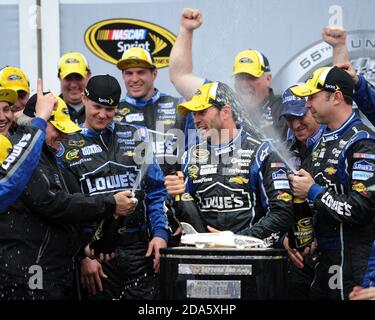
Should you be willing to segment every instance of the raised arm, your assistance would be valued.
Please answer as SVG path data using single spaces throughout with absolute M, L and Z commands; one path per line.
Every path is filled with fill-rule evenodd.
M 204 83 L 204 79 L 194 74 L 193 75 L 192 52 L 193 31 L 201 25 L 203 21 L 202 15 L 199 10 L 196 9 L 184 8 L 181 15 L 179 32 L 175 43 L 170 54 L 169 71 L 170 79 L 176 89 L 186 100 L 190 100 L 198 87 Z
M 341 64 L 350 63 L 350 58 L 348 50 L 346 43 L 347 35 L 347 31 L 342 27 L 331 26 L 327 26 L 323 28 L 322 33 L 323 40 L 329 44 L 333 47 L 332 60 L 333 58 L 333 65 L 337 65 Z

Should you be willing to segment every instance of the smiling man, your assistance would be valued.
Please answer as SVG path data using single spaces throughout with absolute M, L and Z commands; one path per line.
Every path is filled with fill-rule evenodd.
M 176 165 L 178 160 L 184 151 L 184 134 L 178 141 L 174 129 L 179 129 L 183 133 L 186 126 L 186 119 L 177 113 L 176 108 L 181 99 L 161 92 L 155 88 L 155 81 L 157 78 L 158 71 L 150 53 L 144 49 L 137 47 L 133 47 L 126 51 L 118 62 L 117 67 L 122 71 L 122 75 L 127 92 L 125 98 L 120 101 L 116 115 L 116 120 L 118 121 L 147 127 L 154 136 L 154 149 L 156 157 L 165 175 L 171 167 L 170 165 Z M 175 166 L 175 170 L 179 169 Z
M 360 285 L 364 277 L 367 267 L 373 241 L 375 237 L 375 194 L 372 188 L 375 183 L 375 141 L 374 134 L 354 113 L 352 107 L 354 92 L 354 83 L 350 75 L 343 70 L 336 67 L 324 67 L 316 70 L 305 84 L 290 88 L 292 93 L 300 97 L 308 97 L 306 106 L 318 123 L 326 125 L 321 138 L 314 148 L 312 155 L 312 160 L 307 167 L 308 172 L 302 169 L 295 175 L 289 175 L 294 195 L 301 198 L 308 198 L 313 205 L 313 226 L 318 245 L 318 255 L 314 278 L 310 293 L 313 299 L 347 299 L 349 294 L 355 285 Z
M 280 116 L 285 118 L 289 128 L 288 134 L 287 147 L 291 154 L 290 161 L 298 171 L 301 167 L 306 167 L 310 155 L 311 155 L 314 145 L 321 137 L 324 126 L 320 126 L 312 116 L 311 112 L 306 107 L 306 98 L 300 98 L 296 96 L 291 92 L 291 88 L 289 88 L 282 94 L 282 108 Z M 289 256 L 291 260 L 288 263 L 290 277 L 288 293 L 291 299 L 300 300 L 305 300 L 309 298 L 309 292 L 314 273 L 314 262 L 313 249 L 316 243 L 308 244 L 299 251 L 295 248 L 290 248 L 288 236 L 284 238 L 284 246 L 288 251 Z M 295 216 L 299 217 L 308 209 L 303 206 L 303 212 L 299 212 L 295 210 L 302 210 L 300 206 L 293 206 Z M 303 240 L 311 239 L 307 237 Z
M 24 108 L 29 98 L 30 90 L 30 86 L 29 81 L 27 77 L 24 72 L 20 69 L 15 67 L 8 66 L 0 70 L 0 83 L 5 87 L 17 91 L 18 97 L 13 107 L 12 111 L 15 112 L 23 111 Z
M 82 94 L 91 75 L 91 72 L 86 58 L 80 52 L 68 52 L 61 57 L 58 64 L 58 78 L 60 79 L 61 93 L 60 97 L 64 100 L 68 107 L 69 111 L 70 117 L 75 123 L 80 124 L 84 122 L 85 116 L 85 110 L 82 98 Z
M 182 155 L 185 150 L 186 138 L 188 129 L 195 129 L 191 116 L 183 117 L 176 112 L 176 107 L 182 99 L 161 92 L 155 87 L 158 71 L 155 63 L 150 53 L 143 48 L 133 47 L 126 51 L 118 62 L 117 67 L 122 71 L 122 75 L 127 92 L 124 99 L 120 101 L 116 114 L 115 120 L 121 122 L 138 125 L 145 126 L 153 136 L 153 146 L 156 158 L 164 174 L 165 175 L 180 169 L 180 160 Z M 173 236 L 170 240 L 169 245 L 178 245 L 179 239 L 179 226 L 173 213 L 172 205 L 168 199 L 168 214 Z
M 119 215 L 127 215 L 129 211 L 127 205 L 127 196 L 122 192 L 112 195 L 100 195 L 89 198 L 80 193 L 70 194 L 66 186 L 70 185 L 75 192 L 78 188 L 66 171 L 62 171 L 57 165 L 55 155 L 58 150 L 60 141 L 68 135 L 81 130 L 69 117 L 67 107 L 63 100 L 50 93 L 43 95 L 41 83 L 39 80 L 37 94 L 29 99 L 24 111 L 32 119 L 32 127 L 42 129 L 42 141 L 34 139 L 32 131 L 23 131 L 23 135 L 1 167 L 1 174 L 10 167 L 11 171 L 1 180 L 2 185 L 11 175 L 19 173 L 19 186 L 12 191 L 19 196 L 5 194 L 0 191 L 0 196 L 9 197 L 15 200 L 1 199 L 0 230 L 0 297 L 7 300 L 72 299 L 73 258 L 80 246 L 81 224 L 93 222 L 111 216 L 115 212 Z M 15 161 L 28 164 L 29 177 L 17 168 Z M 31 155 L 35 157 L 31 162 L 24 158 Z M 29 141 L 37 146 L 30 151 Z M 14 99 L 9 103 L 13 104 L 17 97 L 14 91 Z M 34 276 L 37 269 L 38 279 Z M 39 143 L 39 151 L 35 150 Z M 22 157 L 18 158 L 21 152 Z
M 81 282 L 88 289 L 89 293 L 96 294 L 98 299 L 154 299 L 158 291 L 157 272 L 159 268 L 159 249 L 166 246 L 168 238 L 168 223 L 164 211 L 164 198 L 166 194 L 163 182 L 163 174 L 158 164 L 154 161 L 146 168 L 139 163 L 136 156 L 142 151 L 142 145 L 149 142 L 146 128 L 129 124 L 114 122 L 115 110 L 120 99 L 121 89 L 117 80 L 109 75 L 95 75 L 89 80 L 84 92 L 83 100 L 86 108 L 86 117 L 82 132 L 74 135 L 64 141 L 64 151 L 59 154 L 59 158 L 74 175 L 80 184 L 82 192 L 91 197 L 97 194 L 110 194 L 125 189 L 132 207 L 133 213 L 124 219 L 109 219 L 103 222 L 103 230 L 109 225 L 114 225 L 110 233 L 105 234 L 114 244 L 114 257 L 108 261 L 99 262 L 100 252 L 95 252 L 96 257 L 85 257 L 81 262 Z M 133 194 L 131 190 L 135 187 L 135 180 L 142 176 L 140 185 L 135 189 Z M 112 251 L 106 244 L 104 250 Z
M 285 118 L 289 128 L 288 139 L 289 148 L 296 157 L 300 160 L 295 164 L 297 168 L 300 168 L 303 163 L 311 152 L 314 145 L 318 140 L 322 133 L 322 129 L 319 123 L 313 118 L 311 111 L 306 108 L 306 99 L 295 96 L 291 91 L 292 86 L 284 92 L 282 98 L 282 108 L 280 116 Z
M 15 118 L 14 117 L 14 113 L 12 112 L 12 108 L 14 104 L 17 99 L 17 92 L 11 89 L 0 88 L 0 134 L 7 136 L 9 134 L 9 130 Z
M 233 110 L 239 107 L 239 103 L 230 87 L 220 81 L 201 85 L 191 100 L 178 106 L 178 111 L 183 115 L 193 113 L 194 122 L 201 134 L 201 141 L 197 144 L 190 147 L 186 153 L 183 171 L 186 177 L 186 189 L 196 200 L 200 211 L 203 224 L 221 230 L 230 230 L 236 233 L 253 236 L 264 240 L 271 245 L 278 245 L 279 236 L 287 232 L 292 223 L 292 205 L 289 185 L 287 179 L 286 166 L 271 149 L 267 142 L 263 142 L 256 134 L 237 125 Z M 183 174 L 178 176 L 172 175 L 167 176 L 165 184 L 168 192 L 171 196 L 180 195 L 185 189 Z

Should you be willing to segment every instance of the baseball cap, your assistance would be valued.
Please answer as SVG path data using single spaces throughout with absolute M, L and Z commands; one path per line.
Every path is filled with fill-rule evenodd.
M 0 165 L 2 164 L 4 160 L 8 157 L 9 153 L 12 148 L 12 145 L 8 138 L 1 134 L 0 135 Z
M 0 70 L 0 84 L 5 87 L 8 88 L 15 90 L 15 91 L 22 90 L 28 93 L 30 93 L 29 81 L 27 77 L 21 69 L 14 67 L 7 66 Z
M 150 53 L 144 49 L 139 47 L 132 47 L 123 53 L 122 58 L 117 62 L 117 66 L 120 70 L 124 70 L 130 68 L 147 68 L 152 69 L 156 67 L 153 61 L 153 59 Z
M 84 95 L 89 99 L 102 105 L 112 107 L 116 107 L 119 102 L 121 94 L 121 88 L 116 78 L 107 74 L 105 75 L 97 75 L 90 78 L 84 91 Z
M 284 91 L 284 92 L 282 96 L 282 107 L 281 112 L 279 118 L 283 116 L 290 116 L 301 117 L 305 115 L 308 109 L 305 107 L 306 99 L 307 98 L 301 98 L 296 96 L 292 93 L 291 88 L 296 86 L 293 86 Z
M 233 67 L 233 71 L 232 76 L 241 73 L 246 73 L 258 78 L 258 77 L 262 76 L 264 72 L 270 72 L 270 68 L 268 60 L 263 54 L 255 50 L 249 49 L 250 50 L 245 50 L 238 53 L 235 58 Z
M 67 77 L 67 76 L 71 74 L 76 73 L 82 76 L 82 77 L 86 77 L 90 70 L 89 66 L 86 59 L 81 53 L 77 52 L 68 52 L 61 57 L 58 64 L 58 74 L 61 79 L 63 79 Z
M 223 83 L 219 82 L 210 82 L 212 83 L 207 83 L 200 86 L 193 96 L 191 100 L 181 104 L 177 106 L 178 112 L 183 115 L 186 115 L 190 112 L 195 112 L 204 110 L 213 106 L 223 106 L 226 104 L 233 106 L 238 105 L 235 95 L 232 89 L 227 85 Z
M 9 89 L 1 86 L 1 83 L 0 86 L 0 102 L 7 102 L 11 105 L 14 105 L 18 98 L 18 96 L 17 91 L 16 91 L 13 89 Z
M 353 98 L 354 94 L 354 82 L 349 74 L 345 71 L 340 68 L 336 67 L 323 67 L 314 71 L 312 75 L 304 84 L 291 88 L 292 93 L 300 97 L 304 97 L 312 95 L 321 91 L 326 91 L 330 92 L 341 91 L 345 95 L 349 97 Z
M 65 102 L 59 96 L 55 96 L 58 102 L 57 108 L 51 114 L 49 121 L 55 128 L 64 133 L 68 134 L 81 131 L 81 128 L 71 120 L 68 108 Z M 26 115 L 30 117 L 35 117 L 35 108 L 37 100 L 37 94 L 34 94 L 27 102 L 23 112 Z M 45 95 L 48 92 L 44 92 Z

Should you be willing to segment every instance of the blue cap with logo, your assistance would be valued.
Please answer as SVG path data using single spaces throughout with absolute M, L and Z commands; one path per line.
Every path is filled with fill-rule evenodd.
M 290 89 L 291 88 L 295 86 L 293 86 L 285 90 L 285 91 L 282 96 L 282 110 L 280 114 L 280 118 L 283 116 L 290 116 L 301 117 L 305 115 L 308 109 L 305 107 L 306 101 L 306 99 L 295 96 Z

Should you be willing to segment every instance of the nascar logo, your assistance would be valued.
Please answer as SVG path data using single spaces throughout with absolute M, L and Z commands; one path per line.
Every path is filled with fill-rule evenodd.
M 147 30 L 145 29 L 115 29 L 111 30 L 107 29 L 99 30 L 96 39 L 99 40 L 145 40 L 147 35 Z
M 146 50 L 152 55 L 157 68 L 163 68 L 168 66 L 169 62 L 169 56 L 174 43 L 177 37 L 168 30 L 158 25 L 146 21 L 131 19 L 111 19 L 109 20 L 99 21 L 88 28 L 85 33 L 84 39 L 87 46 L 92 52 L 100 58 L 110 63 L 115 64 L 121 59 L 123 52 L 133 47 L 140 47 Z

